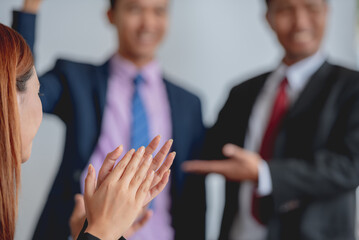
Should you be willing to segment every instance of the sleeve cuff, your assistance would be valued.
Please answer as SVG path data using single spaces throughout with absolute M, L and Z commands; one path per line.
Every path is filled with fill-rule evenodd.
M 88 233 L 82 233 L 84 234 L 80 235 L 78 239 L 81 240 L 102 240 Z
M 256 191 L 256 192 L 259 197 L 264 197 L 270 195 L 272 192 L 272 181 L 270 172 L 269 167 L 266 161 L 262 159 L 259 165 L 258 181 L 258 185 Z

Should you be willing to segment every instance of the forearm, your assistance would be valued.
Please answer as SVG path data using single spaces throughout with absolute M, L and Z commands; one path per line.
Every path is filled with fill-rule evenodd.
M 310 162 L 300 159 L 286 159 L 279 162 L 274 162 L 269 163 L 272 179 L 273 190 L 272 193 L 275 208 L 278 208 L 291 201 L 300 201 L 304 199 L 325 199 L 350 191 L 354 191 L 359 184 L 359 177 L 358 170 L 359 159 L 352 158 L 332 153 L 319 153 L 314 162 Z
M 12 28 L 21 34 L 26 41 L 30 48 L 33 53 L 34 53 L 35 36 L 36 24 L 36 15 L 31 13 L 17 11 L 13 11 L 13 19 Z
M 43 75 L 39 76 L 39 80 L 41 84 L 41 88 L 40 91 L 42 94 L 43 111 L 47 113 L 52 113 L 55 107 L 58 103 L 61 96 L 63 92 L 63 84 L 59 76 L 61 71 L 60 68 L 60 63 L 57 63 L 54 69 L 50 71 Z M 35 43 L 36 21 L 36 14 L 32 13 L 38 11 L 29 11 L 29 7 L 24 6 L 23 11 L 13 11 L 13 28 L 21 34 L 24 38 L 28 44 L 35 58 L 34 47 Z M 30 4 L 37 4 L 36 1 L 25 1 L 28 2 L 33 2 Z
M 273 198 L 276 208 L 293 200 L 301 202 L 303 200 L 313 201 L 320 200 L 324 200 L 355 190 L 359 183 L 359 110 L 359 88 L 358 84 L 351 84 L 350 90 L 346 89 L 346 94 L 339 98 L 337 106 L 328 113 L 323 112 L 323 118 L 327 122 L 319 123 L 311 143 L 309 145 L 303 142 L 289 143 L 285 144 L 283 148 L 290 146 L 302 149 L 302 153 L 297 153 L 296 156 L 305 156 L 307 157 L 295 158 L 273 159 L 269 164 L 273 186 Z

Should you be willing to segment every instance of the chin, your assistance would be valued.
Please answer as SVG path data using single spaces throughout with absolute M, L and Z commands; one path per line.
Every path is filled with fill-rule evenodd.
M 315 54 L 319 49 L 313 46 L 295 46 L 297 47 L 287 48 L 290 49 L 285 51 L 290 54 L 287 54 L 292 57 L 294 59 L 303 59 L 311 56 Z
M 22 156 L 22 161 L 21 162 L 22 164 L 28 161 L 30 157 L 31 154 L 24 156 Z
M 31 155 L 31 150 L 32 146 L 30 146 L 29 149 L 25 150 L 25 151 L 23 150 L 22 152 L 21 163 L 24 163 L 28 161 Z
M 304 51 L 304 50 L 299 52 L 297 55 L 297 57 L 298 55 L 300 59 L 304 59 L 309 57 L 315 54 L 316 52 L 316 51 L 309 49 L 311 50 L 308 50 Z
M 157 51 L 157 46 L 156 44 L 152 44 L 148 45 L 143 44 L 141 45 L 137 45 L 134 51 L 135 53 L 136 51 L 137 55 L 146 56 L 151 56 L 155 55 L 156 49 Z
M 149 51 L 143 50 L 145 51 L 138 51 L 136 55 L 143 59 L 150 59 L 154 57 L 153 51 Z
M 293 44 L 291 48 L 298 53 L 302 53 L 305 54 L 310 55 L 314 53 L 318 50 L 320 45 L 315 42 L 311 41 L 309 42 L 305 42 Z

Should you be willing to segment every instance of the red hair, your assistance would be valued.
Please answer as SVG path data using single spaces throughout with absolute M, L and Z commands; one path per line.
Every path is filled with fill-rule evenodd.
M 20 187 L 21 142 L 19 116 L 17 98 L 17 92 L 26 91 L 26 81 L 31 77 L 33 66 L 33 58 L 30 49 L 23 38 L 16 32 L 7 26 L 0 24 L 0 117 L 0 239 L 14 239 L 18 205 L 18 195 Z

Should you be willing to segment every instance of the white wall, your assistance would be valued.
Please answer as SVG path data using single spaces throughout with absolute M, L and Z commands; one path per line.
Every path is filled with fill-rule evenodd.
M 171 28 L 165 43 L 159 53 L 159 58 L 168 76 L 179 84 L 199 94 L 202 100 L 205 120 L 207 124 L 213 124 L 231 86 L 240 81 L 276 66 L 281 54 L 281 50 L 264 20 L 265 7 L 262 0 L 171 0 Z M 108 1 L 90 0 L 48 0 L 43 3 L 38 19 L 36 52 L 37 68 L 40 74 L 52 66 L 56 58 L 64 57 L 81 61 L 100 63 L 106 60 L 113 52 L 116 47 L 115 34 L 107 22 L 105 16 Z M 60 162 L 63 148 L 64 126 L 57 118 L 46 115 L 35 141 L 32 157 L 23 167 L 22 178 L 22 194 L 20 200 L 20 210 L 16 240 L 30 239 L 35 224 Z M 332 60 L 350 67 L 357 67 L 355 46 L 356 0 L 332 0 L 330 22 L 325 46 Z M 209 217 L 207 232 L 210 239 L 214 239 L 217 233 L 220 220 L 223 188 L 223 182 L 219 176 L 211 176 L 208 182 Z M 11 24 L 11 11 L 21 6 L 21 0 L 0 0 L 0 23 Z

